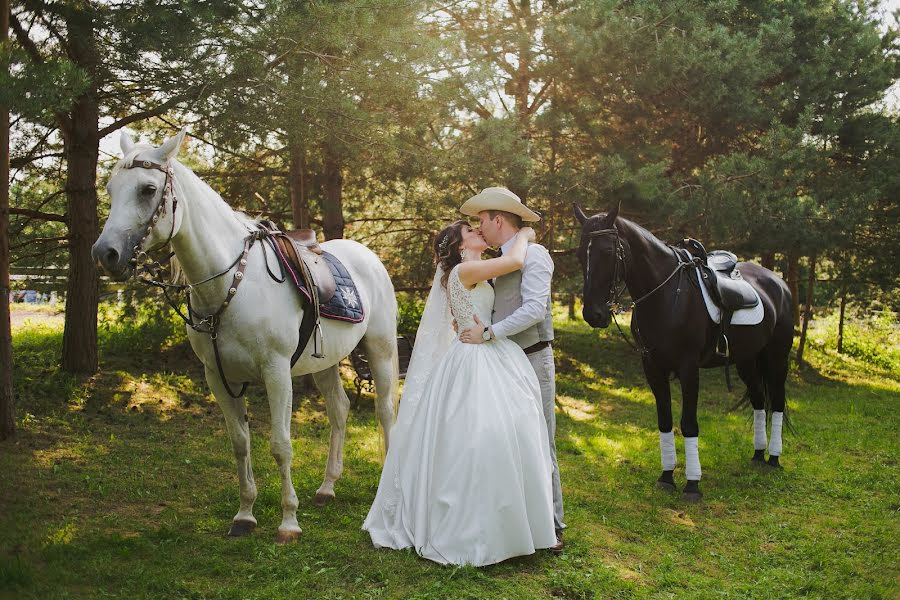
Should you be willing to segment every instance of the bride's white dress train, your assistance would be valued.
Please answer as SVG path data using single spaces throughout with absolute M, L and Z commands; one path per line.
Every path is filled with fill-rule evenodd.
M 404 391 L 376 497 L 363 526 L 377 547 L 402 548 L 413 547 L 421 556 L 442 564 L 488 565 L 555 545 L 551 480 L 552 467 L 537 378 L 523 351 L 513 342 L 504 338 L 475 346 L 454 340 L 412 398 Z M 490 323 L 494 290 L 486 281 L 467 291 L 453 269 L 448 278 L 450 308 L 461 330 L 473 324 L 473 313 L 486 325 Z

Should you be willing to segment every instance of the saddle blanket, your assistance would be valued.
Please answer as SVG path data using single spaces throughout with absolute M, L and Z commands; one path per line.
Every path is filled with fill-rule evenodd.
M 322 317 L 353 323 L 360 323 L 364 318 L 364 308 L 356 286 L 349 273 L 337 257 L 327 252 L 323 252 L 321 256 L 325 259 L 335 280 L 336 286 L 334 296 L 325 303 L 320 305 L 320 313 Z M 301 277 L 295 273 L 290 264 L 285 261 L 285 265 L 298 289 L 307 299 L 311 300 L 310 292 L 306 287 Z
M 738 310 L 733 313 L 730 325 L 756 325 L 762 321 L 764 314 L 764 307 L 757 291 L 753 288 L 754 293 L 759 301 L 754 307 Z M 715 304 L 710 296 L 708 291 L 702 280 L 701 270 L 696 269 L 696 275 L 698 279 L 698 283 L 703 295 L 704 302 L 711 320 L 716 323 L 721 323 L 722 312 L 720 308 Z

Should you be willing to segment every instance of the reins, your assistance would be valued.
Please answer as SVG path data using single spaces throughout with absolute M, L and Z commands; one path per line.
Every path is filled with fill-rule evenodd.
M 209 335 L 212 343 L 218 373 L 225 389 L 232 398 L 242 398 L 249 383 L 244 381 L 240 390 L 236 395 L 229 385 L 222 365 L 218 343 L 220 318 L 235 296 L 244 276 L 250 250 L 257 240 L 264 240 L 262 246 L 267 273 L 275 282 L 282 283 L 286 280 L 285 266 L 278 262 L 281 272 L 280 279 L 270 270 L 265 242 L 275 243 L 269 238 L 274 231 L 260 226 L 243 239 L 243 250 L 230 265 L 198 282 L 185 284 L 175 284 L 156 280 L 164 264 L 169 262 L 175 253 L 171 252 L 159 262 L 149 257 L 151 250 L 164 247 L 170 243 L 175 231 L 175 214 L 177 207 L 177 198 L 174 191 L 174 174 L 170 163 L 162 165 L 146 160 L 141 161 L 133 160 L 127 169 L 135 168 L 154 169 L 166 173 L 166 180 L 160 201 L 146 227 L 145 233 L 134 248 L 135 256 L 131 259 L 136 279 L 141 283 L 161 289 L 168 304 L 183 321 L 195 331 Z M 198 286 L 217 279 L 227 274 L 237 266 L 223 301 L 215 312 L 202 317 L 195 312 L 191 303 L 191 292 Z M 172 205 L 172 226 L 168 237 L 165 242 L 145 251 L 143 245 L 165 213 L 165 207 L 170 196 Z M 185 295 L 186 315 L 180 308 L 179 304 L 169 296 L 170 289 Z
M 700 260 L 695 256 L 686 262 L 675 248 L 670 247 L 678 262 L 674 270 L 659 284 L 651 290 L 632 302 L 627 308 L 620 304 L 619 300 L 626 289 L 627 267 L 624 245 L 615 226 L 610 228 L 591 232 L 587 248 L 586 277 L 590 275 L 591 264 L 590 259 L 591 246 L 595 238 L 604 235 L 614 235 L 614 254 L 613 279 L 606 305 L 621 336 L 633 350 L 645 357 L 650 351 L 640 339 L 640 333 L 636 324 L 631 325 L 635 342 L 629 339 L 616 319 L 616 315 L 629 310 L 634 310 L 640 304 L 665 287 L 675 276 L 679 274 L 679 282 L 672 310 L 676 308 L 681 290 L 681 282 L 685 271 L 690 268 L 697 268 Z

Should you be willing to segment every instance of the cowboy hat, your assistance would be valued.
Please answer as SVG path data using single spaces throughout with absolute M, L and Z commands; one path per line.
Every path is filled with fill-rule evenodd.
M 479 212 L 492 210 L 503 211 L 518 215 L 526 222 L 533 222 L 540 221 L 540 215 L 526 207 L 517 195 L 503 187 L 490 187 L 484 189 L 478 194 L 470 198 L 459 208 L 464 215 L 477 216 Z

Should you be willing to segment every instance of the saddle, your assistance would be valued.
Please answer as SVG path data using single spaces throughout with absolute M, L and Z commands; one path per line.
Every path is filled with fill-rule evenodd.
M 301 229 L 284 232 L 274 237 L 276 243 L 282 254 L 296 274 L 302 274 L 308 272 L 312 284 L 308 289 L 316 289 L 319 304 L 326 304 L 332 299 L 336 290 L 336 283 L 330 267 L 323 257 L 323 252 L 317 241 L 316 231 L 310 229 Z
M 314 230 L 306 229 L 283 232 L 271 221 L 263 220 L 256 225 L 264 234 L 286 268 L 297 286 L 304 291 L 309 302 L 301 321 L 297 348 L 291 358 L 291 368 L 296 363 L 309 340 L 313 338 L 313 357 L 324 358 L 321 349 L 320 342 L 325 345 L 321 327 L 321 304 L 331 299 L 335 293 L 336 285 L 330 269 L 322 257 L 323 250 L 319 247 Z
M 720 308 L 722 313 L 719 333 L 714 350 L 715 354 L 725 361 L 726 383 L 730 391 L 731 385 L 729 370 L 730 356 L 728 334 L 733 314 L 737 310 L 756 307 L 760 302 L 759 297 L 749 283 L 743 279 L 739 269 L 737 256 L 730 251 L 718 250 L 707 252 L 702 243 L 692 238 L 686 238 L 678 244 L 694 257 L 702 281 L 714 303 Z
M 758 296 L 749 283 L 744 280 L 737 266 L 738 261 L 736 255 L 729 251 L 719 250 L 707 252 L 701 242 L 690 237 L 678 244 L 700 260 L 701 264 L 697 267 L 701 270 L 702 279 L 709 293 L 716 305 L 724 311 L 731 312 L 742 309 L 755 307 L 759 302 Z
M 713 283 L 708 289 L 719 305 L 724 310 L 732 311 L 755 307 L 759 302 L 759 298 L 749 283 L 744 280 L 737 266 L 737 258 L 732 252 L 719 250 L 708 253 L 707 264 L 704 274 L 704 280 Z M 707 278 L 706 274 L 712 274 L 712 277 Z

